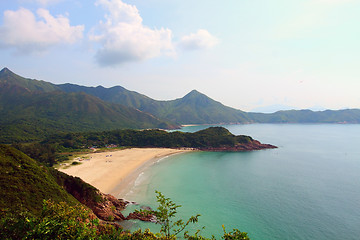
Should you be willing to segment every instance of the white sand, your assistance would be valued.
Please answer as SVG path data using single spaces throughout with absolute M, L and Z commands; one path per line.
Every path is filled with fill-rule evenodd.
M 87 154 L 82 157 L 85 159 L 91 159 L 82 161 L 81 164 L 72 166 L 68 168 L 62 168 L 58 170 L 70 175 L 79 177 L 86 182 L 94 186 L 104 193 L 109 193 L 117 196 L 121 192 L 120 185 L 124 188 L 124 184 L 128 184 L 129 182 L 124 183 L 124 180 L 146 163 L 152 160 L 161 158 L 173 154 L 185 152 L 190 150 L 183 150 L 163 148 L 132 148 L 130 149 L 109 151 L 105 152 Z

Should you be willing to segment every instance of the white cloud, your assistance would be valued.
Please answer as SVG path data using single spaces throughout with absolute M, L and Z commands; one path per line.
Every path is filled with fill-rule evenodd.
M 175 53 L 172 41 L 172 34 L 171 30 L 162 28 L 160 29 L 152 29 L 142 24 L 142 19 L 136 6 L 130 5 L 118 0 L 99 0 L 95 3 L 104 7 L 110 13 L 105 16 L 105 22 L 100 22 L 97 27 L 93 29 L 90 35 L 90 40 L 98 42 L 101 46 L 96 55 L 97 60 L 100 65 L 115 65 L 130 61 L 139 61 L 156 57 L 163 55 L 172 55 Z
M 71 44 L 82 38 L 84 26 L 80 25 L 76 26 L 71 26 L 69 23 L 69 19 L 63 16 L 54 17 L 45 9 L 38 9 L 37 12 L 38 19 L 29 9 L 20 8 L 19 10 L 15 11 L 8 10 L 4 12 L 3 24 L 0 28 L 0 33 L 1 37 L 0 42 L 0 47 L 15 48 L 20 53 L 42 52 L 55 45 L 66 43 L 67 44 Z
M 65 1 L 66 0 L 17 0 L 20 4 L 24 4 L 24 3 L 26 4 L 31 3 L 43 6 L 47 6 L 52 5 Z
M 36 0 L 34 1 L 41 5 L 44 5 L 55 4 L 63 0 Z
M 212 36 L 208 31 L 203 29 L 199 29 L 196 33 L 193 33 L 189 35 L 182 37 L 179 43 L 179 45 L 182 49 L 187 50 L 194 50 L 210 48 L 216 45 L 219 41 L 216 37 Z

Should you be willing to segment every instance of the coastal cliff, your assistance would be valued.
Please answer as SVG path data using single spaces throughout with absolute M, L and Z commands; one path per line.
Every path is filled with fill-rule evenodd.
M 55 178 L 58 184 L 61 186 L 70 194 L 82 204 L 86 206 L 91 209 L 94 214 L 100 219 L 108 223 L 111 222 L 119 222 L 125 220 L 134 219 L 138 219 L 144 221 L 153 221 L 153 216 L 144 214 L 143 213 L 133 212 L 126 217 L 121 213 L 126 207 L 130 203 L 122 199 L 118 199 L 110 194 L 106 194 L 101 192 L 96 188 L 88 184 L 79 178 L 77 177 L 70 176 L 64 173 L 60 172 L 55 169 L 51 169 L 51 173 Z

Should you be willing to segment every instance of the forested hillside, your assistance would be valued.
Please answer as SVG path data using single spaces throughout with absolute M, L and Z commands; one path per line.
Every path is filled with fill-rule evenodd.
M 0 116 L 0 143 L 6 143 L 30 141 L 41 139 L 55 133 L 81 131 L 94 131 L 126 128 L 135 129 L 158 128 L 173 128 L 177 126 L 167 121 L 161 120 L 147 113 L 118 104 L 106 102 L 94 96 L 83 93 L 67 93 L 60 91 L 54 91 L 56 87 L 45 82 L 31 80 L 22 78 L 12 73 L 9 70 L 5 69 L 0 72 Z

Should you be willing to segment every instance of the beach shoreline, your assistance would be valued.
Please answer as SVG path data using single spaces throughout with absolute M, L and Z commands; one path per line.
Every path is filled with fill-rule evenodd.
M 64 168 L 59 168 L 58 170 L 72 176 L 80 177 L 84 181 L 99 189 L 101 192 L 114 195 L 117 198 L 123 198 L 126 193 L 130 191 L 140 173 L 160 159 L 173 155 L 193 151 L 186 149 L 158 148 L 131 148 L 129 149 L 117 150 L 102 152 L 96 152 L 82 155 L 82 160 L 80 164 Z

